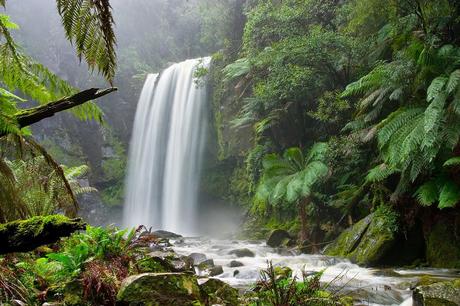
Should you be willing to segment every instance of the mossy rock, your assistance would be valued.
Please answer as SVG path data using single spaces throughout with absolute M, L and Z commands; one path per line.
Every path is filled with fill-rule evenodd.
M 413 306 L 453 306 L 460 305 L 460 280 L 455 281 L 447 282 L 440 282 L 436 283 L 426 286 L 421 286 L 416 288 L 413 293 Z
M 396 234 L 393 228 L 388 225 L 388 220 L 383 216 L 376 214 L 371 214 L 340 235 L 336 241 L 325 250 L 325 254 L 332 256 L 338 256 L 345 257 L 358 264 L 368 266 L 379 265 L 394 244 L 396 239 Z
M 347 229 L 332 243 L 327 246 L 324 252 L 326 255 L 333 256 L 347 257 L 349 254 L 355 250 L 369 226 L 372 220 L 372 214 L 359 221 L 359 222 Z
M 212 305 L 215 304 L 231 306 L 235 305 L 239 305 L 238 300 L 239 295 L 238 294 L 238 290 L 234 288 L 222 281 L 217 279 L 210 279 L 203 283 L 200 287 L 202 294 L 205 298 L 206 304 Z
M 117 296 L 117 304 L 122 305 L 135 305 L 158 306 L 183 305 L 185 306 L 200 305 L 201 295 L 200 289 L 198 285 L 196 277 L 193 275 L 182 273 L 143 273 L 145 274 L 136 275 L 126 278 L 123 282 Z
M 378 265 L 387 254 L 395 242 L 396 235 L 390 228 L 386 226 L 386 220 L 374 214 L 372 221 L 363 237 L 362 238 L 358 246 L 349 256 L 351 260 L 359 264 L 366 265 Z
M 443 222 L 438 222 L 429 234 L 426 243 L 426 259 L 430 266 L 440 268 L 460 268 L 460 243 L 459 239 L 455 237 L 454 231 L 452 231 L 452 227 L 448 226 Z
M 155 273 L 172 272 L 172 266 L 171 264 L 167 262 L 167 260 L 157 257 L 153 257 L 147 256 L 136 263 L 138 269 L 140 273 Z

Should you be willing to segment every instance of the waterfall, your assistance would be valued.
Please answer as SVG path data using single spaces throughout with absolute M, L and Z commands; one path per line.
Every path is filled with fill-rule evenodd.
M 173 65 L 158 75 L 153 74 L 148 76 L 141 93 L 135 117 L 133 132 L 130 147 L 126 188 L 126 196 L 123 215 L 124 226 L 131 227 L 142 225 L 184 234 L 195 234 L 197 212 L 196 212 L 198 184 L 200 175 L 202 153 L 206 138 L 206 90 L 202 84 L 197 84 L 194 74 L 198 66 L 208 67 L 211 58 L 204 58 L 184 61 Z

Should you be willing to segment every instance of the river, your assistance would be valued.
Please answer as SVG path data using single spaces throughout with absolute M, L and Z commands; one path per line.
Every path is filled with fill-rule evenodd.
M 237 288 L 247 289 L 256 282 L 259 276 L 260 270 L 265 269 L 269 260 L 276 266 L 287 266 L 291 268 L 294 274 L 301 279 L 302 271 L 313 272 L 324 271 L 321 281 L 335 290 L 340 290 L 340 293 L 353 296 L 356 300 L 355 305 L 412 305 L 412 289 L 422 276 L 427 275 L 438 278 L 452 279 L 460 277 L 459 271 L 444 269 L 377 269 L 360 267 L 345 259 L 321 255 L 296 254 L 287 250 L 281 252 L 269 247 L 263 242 L 256 241 L 224 240 L 201 238 L 183 238 L 172 242 L 174 250 L 180 255 L 189 255 L 193 253 L 204 253 L 208 259 L 213 259 L 215 264 L 223 267 L 224 273 L 215 277 Z M 238 258 L 228 253 L 232 250 L 246 248 L 252 251 L 256 256 Z M 241 262 L 244 266 L 231 268 L 229 264 L 233 259 Z

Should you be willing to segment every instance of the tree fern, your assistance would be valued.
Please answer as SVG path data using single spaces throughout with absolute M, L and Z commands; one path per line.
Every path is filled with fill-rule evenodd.
M 291 148 L 286 150 L 281 158 L 278 154 L 270 154 L 266 155 L 263 161 L 263 175 L 256 192 L 256 201 L 265 201 L 269 204 L 275 205 L 282 202 L 286 205 L 290 205 L 297 202 L 298 200 L 311 194 L 313 186 L 328 174 L 328 168 L 323 161 L 327 146 L 325 143 L 317 143 L 311 147 L 309 151 L 305 156 L 299 148 Z

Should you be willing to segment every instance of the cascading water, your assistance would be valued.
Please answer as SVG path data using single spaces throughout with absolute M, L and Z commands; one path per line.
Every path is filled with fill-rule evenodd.
M 196 227 L 196 213 L 197 191 L 201 165 L 202 153 L 206 137 L 206 90 L 203 85 L 196 81 L 194 74 L 198 66 L 207 67 L 211 58 L 188 60 L 181 63 L 174 64 L 159 75 L 149 75 L 146 81 L 140 97 L 135 119 L 132 139 L 130 148 L 123 222 L 126 227 L 141 225 L 151 226 L 157 229 L 163 229 L 185 234 L 194 234 Z

